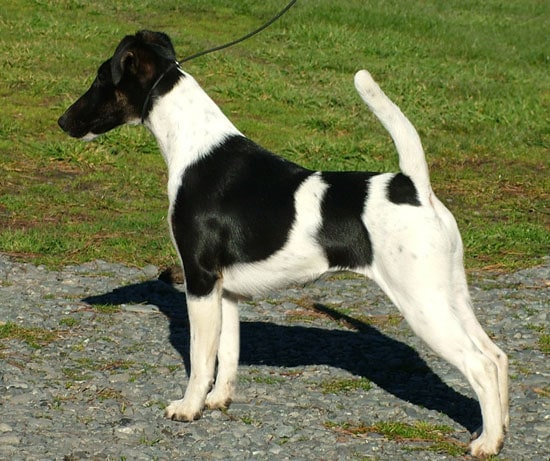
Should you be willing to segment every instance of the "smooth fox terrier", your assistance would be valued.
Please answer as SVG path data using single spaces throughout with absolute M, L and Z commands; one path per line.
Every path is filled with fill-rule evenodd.
M 305 283 L 328 271 L 353 271 L 371 278 L 384 290 L 414 330 L 434 351 L 462 372 L 478 395 L 483 419 L 483 431 L 470 445 L 472 455 L 483 456 L 499 453 L 509 424 L 507 358 L 482 329 L 473 312 L 463 265 L 463 245 L 454 217 L 432 192 L 425 155 L 415 128 L 364 69 L 355 74 L 355 86 L 360 96 L 392 136 L 399 156 L 400 173 L 340 172 L 311 171 L 275 155 L 248 139 L 236 128 L 190 75 L 180 68 L 170 38 L 161 32 L 141 31 L 122 40 L 111 57 L 101 65 L 92 86 L 59 118 L 59 126 L 72 137 L 90 140 L 118 126 L 143 123 L 156 138 L 168 167 L 169 220 L 172 238 L 184 268 L 191 340 L 190 345 L 191 372 L 184 398 L 168 404 L 166 417 L 186 422 L 200 418 L 204 408 L 226 408 L 233 398 L 239 358 L 239 324 L 237 300 L 294 283 Z

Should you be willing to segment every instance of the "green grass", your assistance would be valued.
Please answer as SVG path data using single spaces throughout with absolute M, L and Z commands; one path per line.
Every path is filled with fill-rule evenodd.
M 545 354 L 549 355 L 550 353 L 550 334 L 548 333 L 541 333 L 540 338 L 539 336 L 538 344 L 541 351 Z
M 114 314 L 120 312 L 121 309 L 120 306 L 112 304 L 97 304 L 93 306 L 93 309 L 98 312 L 104 314 Z
M 369 391 L 372 387 L 371 382 L 365 378 L 350 378 L 346 379 L 340 378 L 332 378 L 324 380 L 321 384 L 321 389 L 324 394 L 346 394 L 350 392 L 362 391 L 365 392 Z
M 325 423 L 325 427 L 341 433 L 357 436 L 373 433 L 382 435 L 389 440 L 401 442 L 410 442 L 405 449 L 409 451 L 417 451 L 421 450 L 435 452 L 459 457 L 465 455 L 467 451 L 467 446 L 457 440 L 451 438 L 453 431 L 451 427 L 443 425 L 436 425 L 420 421 L 412 424 L 400 422 L 381 421 L 371 426 L 366 426 L 361 424 L 357 425 L 352 423 L 335 423 L 330 421 Z M 412 445 L 413 442 L 418 445 Z
M 390 138 L 356 96 L 351 79 L 355 71 L 366 66 L 417 127 L 427 152 L 434 190 L 455 214 L 464 237 L 468 268 L 510 270 L 537 264 L 550 248 L 548 163 L 550 90 L 548 18 L 550 6 L 537 0 L 485 1 L 412 1 L 352 0 L 345 2 L 301 0 L 283 19 L 260 35 L 236 47 L 186 63 L 185 68 L 194 75 L 242 131 L 265 146 L 313 169 L 396 170 L 397 160 Z M 283 5 L 280 1 L 224 0 L 101 2 L 78 0 L 14 0 L 0 10 L 0 98 L 0 251 L 21 259 L 56 266 L 100 258 L 135 265 L 176 263 L 166 224 L 165 167 L 152 137 L 142 128 L 121 128 L 90 144 L 70 139 L 55 126 L 58 117 L 89 85 L 99 64 L 111 55 L 120 38 L 143 27 L 170 33 L 180 58 L 242 35 L 266 20 Z
M 18 325 L 12 322 L 9 322 L 0 324 L 0 348 L 2 348 L 2 341 L 15 340 L 24 342 L 33 349 L 39 349 L 55 340 L 59 337 L 59 332 L 37 327 L 29 327 Z

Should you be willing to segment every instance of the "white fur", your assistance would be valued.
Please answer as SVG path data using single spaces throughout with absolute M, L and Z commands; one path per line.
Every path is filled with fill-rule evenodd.
M 165 410 L 165 417 L 190 421 L 197 419 L 201 416 L 207 394 L 213 383 L 215 365 L 220 343 L 220 336 L 222 329 L 221 283 L 218 283 L 210 295 L 201 298 L 187 297 L 187 305 L 190 324 L 190 347 L 191 373 L 187 389 L 184 398 L 172 402 Z
M 222 326 L 220 334 L 220 343 L 218 353 L 218 371 L 215 382 L 215 387 L 207 396 L 205 404 L 210 409 L 226 408 L 232 400 L 236 384 L 239 354 L 240 340 L 240 335 L 238 305 L 238 299 L 224 292 L 222 299 Z
M 401 172 L 413 178 L 420 194 L 421 203 L 431 191 L 428 168 L 420 139 L 415 128 L 397 106 L 385 95 L 368 71 L 362 70 L 356 73 L 354 80 L 356 89 L 359 95 L 377 117 L 390 134 L 399 153 L 399 164 Z
M 94 140 L 101 135 L 97 134 L 90 132 L 79 139 L 86 142 L 94 141 L 92 140 Z

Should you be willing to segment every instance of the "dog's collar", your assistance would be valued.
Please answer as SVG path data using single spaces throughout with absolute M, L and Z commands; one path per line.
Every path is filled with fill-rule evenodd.
M 168 67 L 157 79 L 152 86 L 147 95 L 145 99 L 141 114 L 141 122 L 143 125 L 147 111 L 148 110 L 152 95 L 153 92 L 162 80 L 172 69 L 181 67 L 178 61 L 174 61 Z

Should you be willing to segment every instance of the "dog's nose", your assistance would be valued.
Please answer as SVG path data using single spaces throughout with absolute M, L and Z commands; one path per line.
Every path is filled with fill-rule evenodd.
M 62 130 L 66 132 L 68 130 L 66 129 L 67 123 L 67 117 L 65 112 L 58 120 L 58 124 Z

